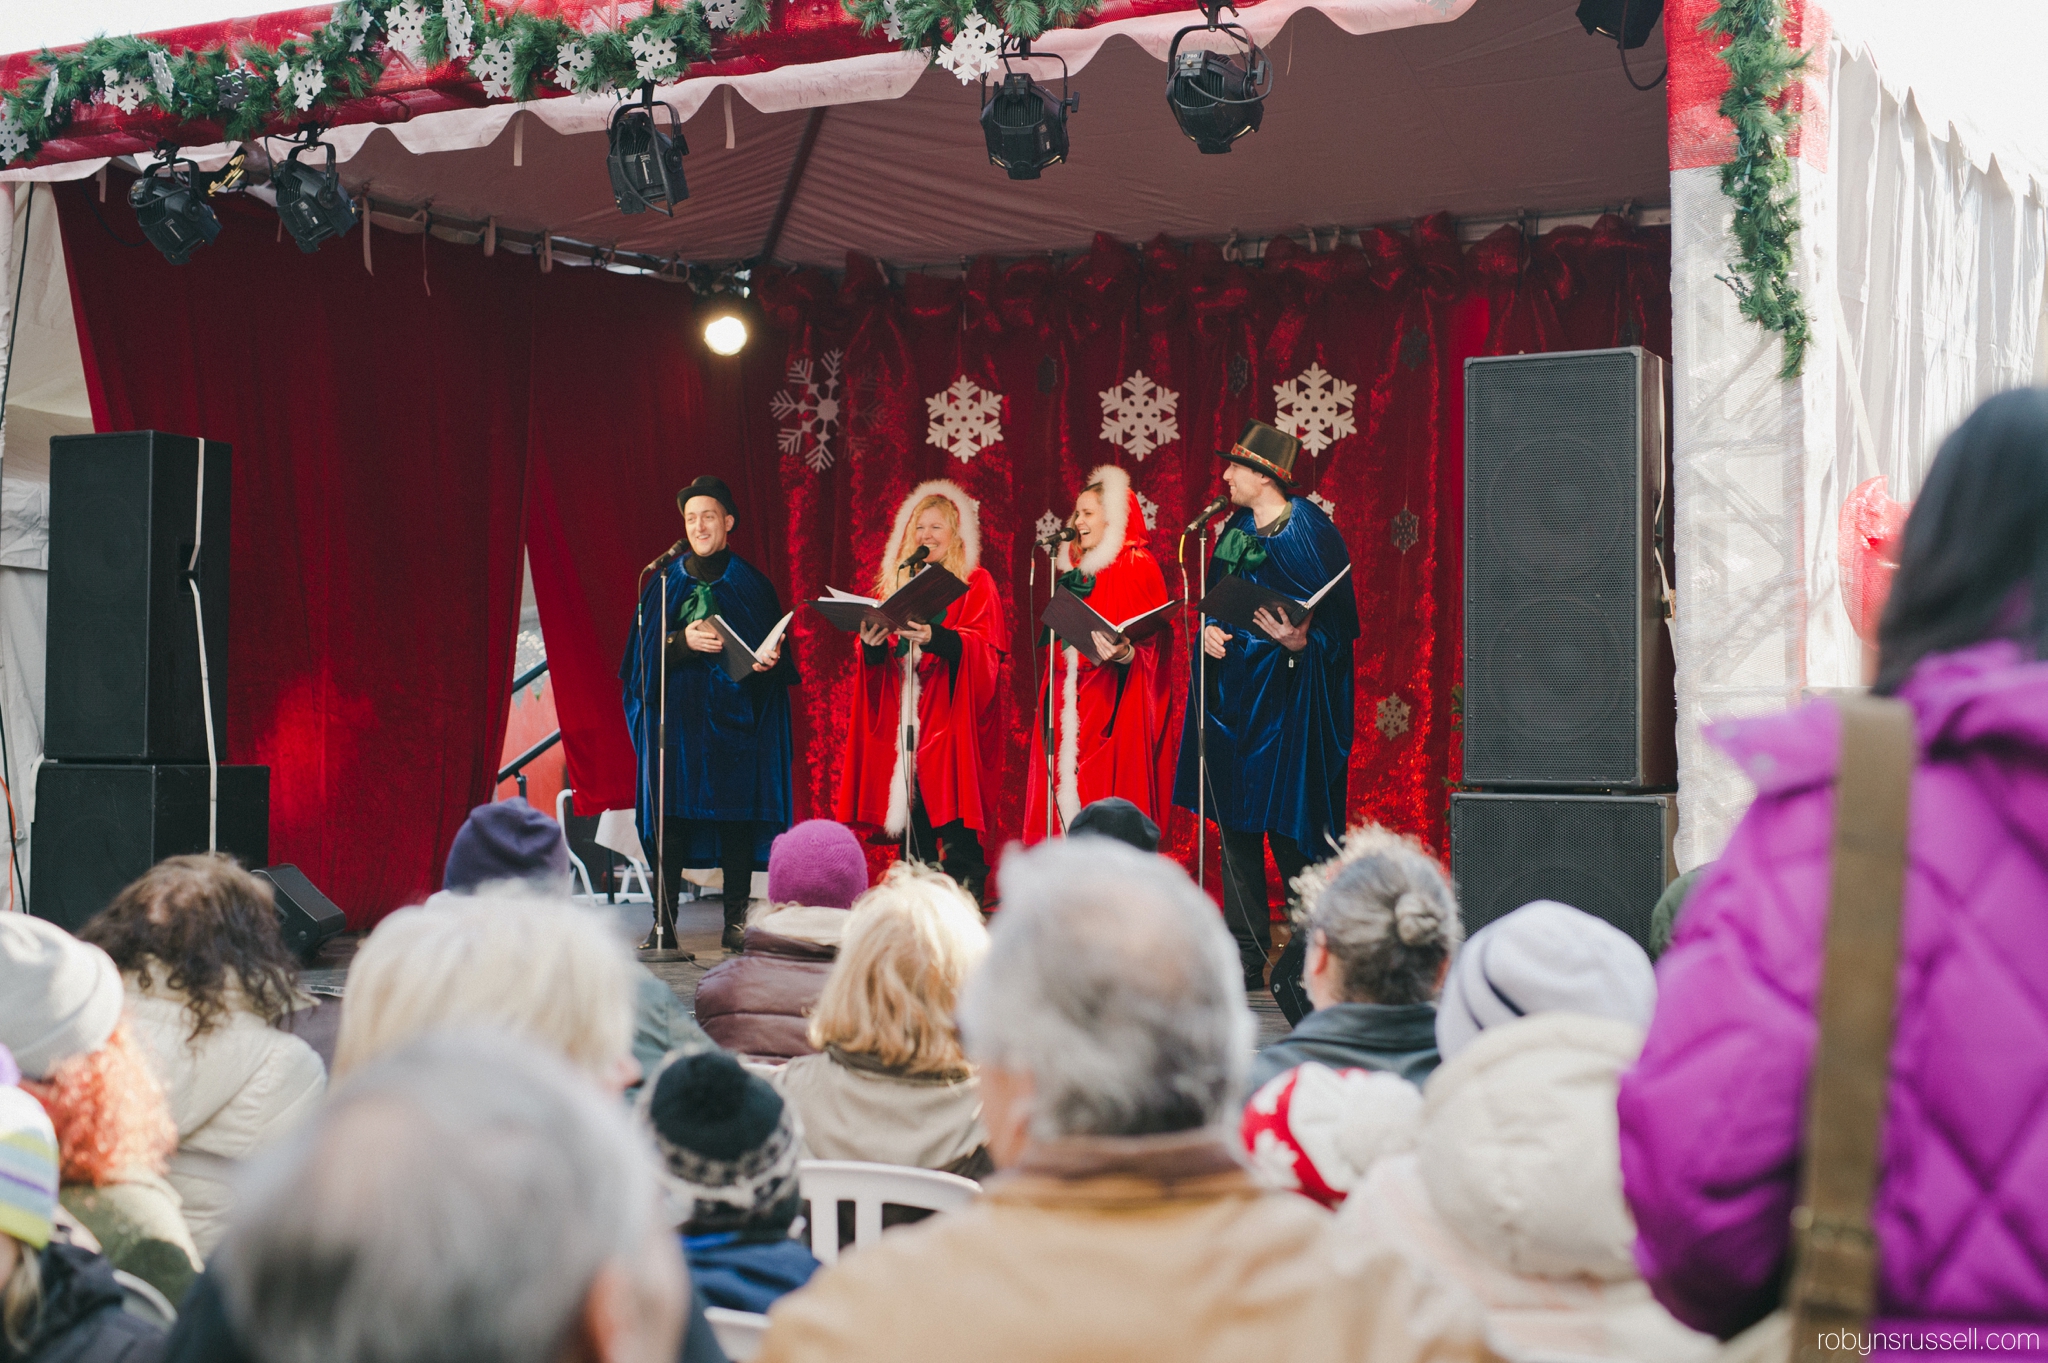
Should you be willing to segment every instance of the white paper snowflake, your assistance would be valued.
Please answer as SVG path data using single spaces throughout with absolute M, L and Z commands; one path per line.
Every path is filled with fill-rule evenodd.
M 1035 522 L 1035 539 L 1041 546 L 1062 528 L 1062 522 L 1056 513 L 1048 508 Z
M 133 114 L 149 94 L 149 86 L 144 82 L 133 77 L 117 78 L 116 73 L 108 72 L 104 78 L 104 98 L 107 103 L 115 106 L 124 114 Z
M 732 28 L 738 21 L 743 11 L 745 0 L 703 0 L 707 26 L 716 32 Z
M 984 449 L 1002 440 L 1000 420 L 1002 399 L 1000 394 L 981 389 L 973 380 L 962 374 L 948 389 L 926 398 L 929 415 L 928 443 L 939 446 L 964 463 L 969 462 Z
M 1401 737 L 1409 731 L 1412 706 L 1397 693 L 1381 699 L 1376 708 L 1376 727 L 1386 739 L 1391 740 Z
M 1352 409 L 1357 385 L 1336 379 L 1314 362 L 1307 370 L 1274 388 L 1276 410 L 1275 427 L 1298 438 L 1311 456 L 1318 456 L 1337 439 L 1357 432 Z
M 1104 415 L 1100 437 L 1128 452 L 1141 461 L 1158 447 L 1175 439 L 1178 434 L 1176 412 L 1179 393 L 1160 387 L 1139 369 L 1120 385 L 1099 393 Z
M 292 78 L 292 70 L 288 60 L 281 60 L 276 71 L 277 86 L 281 95 L 289 91 Z
M 936 65 L 956 75 L 962 84 L 969 84 L 994 71 L 999 64 L 1004 31 L 988 22 L 978 14 L 969 14 L 959 26 L 953 39 L 939 50 L 934 59 Z
M 429 17 L 425 9 L 417 0 L 402 0 L 399 4 L 386 11 L 384 18 L 386 35 L 390 46 L 416 66 L 424 61 L 425 27 Z
M 464 0 L 443 0 L 442 11 L 447 33 L 445 58 L 449 60 L 465 60 L 474 54 L 473 36 L 474 18 Z
M 678 62 L 676 42 L 671 39 L 658 39 L 643 31 L 632 38 L 631 48 L 636 64 L 636 72 L 642 81 L 652 81 L 662 74 L 672 72 Z
M 557 83 L 567 88 L 581 90 L 586 73 L 592 68 L 595 60 L 595 53 L 581 41 L 574 40 L 559 45 L 556 56 Z
M 1149 530 L 1156 527 L 1158 507 L 1156 503 L 1143 493 L 1137 493 L 1137 498 L 1145 526 Z
M 46 81 L 43 103 L 43 114 L 46 119 L 50 117 L 54 109 L 58 88 L 58 83 L 53 73 Z
M 309 110 L 316 99 L 325 91 L 324 64 L 316 60 L 293 73 L 294 105 L 301 110 Z
M 169 108 L 175 96 L 175 87 L 167 56 L 163 50 L 152 48 L 148 54 L 152 82 L 162 105 Z
M 10 115 L 0 115 L 0 165 L 8 164 L 21 157 L 27 152 L 30 144 L 26 130 Z
M 833 464 L 832 443 L 841 419 L 840 383 L 843 352 L 836 349 L 825 352 L 816 363 L 808 357 L 790 362 L 786 375 L 791 386 L 775 393 L 770 400 L 771 412 L 782 427 L 778 434 L 778 445 L 783 454 L 798 454 L 813 472 L 822 472 Z
M 1336 506 L 1334 502 L 1318 492 L 1309 494 L 1306 499 L 1323 511 L 1326 516 L 1334 517 Z
M 471 73 L 479 80 L 486 96 L 495 99 L 507 98 L 511 93 L 514 61 L 514 46 L 508 39 L 487 39 L 470 65 Z
M 901 15 L 896 5 L 890 4 L 881 29 L 890 41 L 900 43 L 904 37 L 905 31 Z

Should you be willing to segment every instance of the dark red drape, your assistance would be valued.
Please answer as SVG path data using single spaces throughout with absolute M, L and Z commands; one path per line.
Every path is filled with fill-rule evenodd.
M 271 767 L 271 858 L 296 863 L 361 926 L 437 887 L 445 850 L 471 805 L 490 797 L 506 717 L 520 585 L 519 557 L 526 456 L 531 268 L 423 238 L 383 252 L 374 276 L 365 273 L 354 239 L 310 256 L 276 237 L 277 217 L 253 204 L 223 203 L 221 239 L 175 268 L 145 244 L 117 180 L 101 206 L 90 182 L 56 187 L 96 429 L 170 429 L 234 444 L 226 759 Z

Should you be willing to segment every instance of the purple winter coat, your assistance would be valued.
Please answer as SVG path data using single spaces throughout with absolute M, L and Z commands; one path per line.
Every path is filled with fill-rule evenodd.
M 2027 661 L 2017 645 L 1995 642 L 1923 660 L 1899 694 L 1915 708 L 1919 761 L 1913 781 L 1896 1026 L 1874 1222 L 1880 1248 L 1880 1314 L 1907 1321 L 2048 1321 L 2048 663 Z M 1840 747 L 1838 710 L 1822 702 L 1782 715 L 1717 725 L 1711 736 L 1755 781 L 1759 793 L 1720 860 L 1698 884 L 1658 969 L 1659 1003 L 1639 1064 L 1621 1080 L 1619 1107 L 1623 1184 L 1639 1230 L 1635 1257 L 1655 1296 L 1683 1323 L 1727 1337 L 1776 1305 L 1794 1198 L 1805 1089 L 1818 1029 L 1814 1016 L 1827 895 L 1833 788 Z

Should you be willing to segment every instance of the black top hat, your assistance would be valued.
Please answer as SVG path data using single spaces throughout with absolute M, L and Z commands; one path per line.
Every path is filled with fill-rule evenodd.
M 711 497 L 721 503 L 729 515 L 736 515 L 736 508 L 733 495 L 724 480 L 712 475 L 702 475 L 677 493 L 677 503 L 679 511 L 685 509 L 688 501 L 694 497 L 703 496 Z
M 1244 466 L 1274 479 L 1284 487 L 1292 488 L 1295 481 L 1293 467 L 1301 447 L 1300 440 L 1260 421 L 1250 420 L 1246 424 L 1236 443 L 1230 450 L 1217 452 L 1219 457 Z

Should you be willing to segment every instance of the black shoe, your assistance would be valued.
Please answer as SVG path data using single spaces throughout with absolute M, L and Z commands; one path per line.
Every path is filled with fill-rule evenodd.
M 1265 968 L 1263 962 L 1257 964 L 1245 963 L 1243 977 L 1245 989 L 1253 993 L 1264 993 L 1266 986 Z
M 742 951 L 744 946 L 745 929 L 737 924 L 729 923 L 723 928 L 722 947 L 726 950 L 737 953 Z

